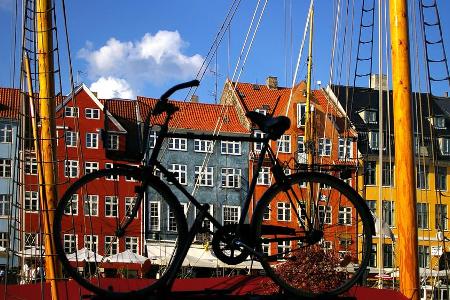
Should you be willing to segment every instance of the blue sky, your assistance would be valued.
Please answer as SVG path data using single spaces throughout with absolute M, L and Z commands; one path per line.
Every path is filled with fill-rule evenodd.
M 194 78 L 207 54 L 231 4 L 231 0 L 155 1 L 138 1 L 78 0 L 66 1 L 70 44 L 75 79 L 98 91 L 102 97 L 114 97 L 133 98 L 137 95 L 157 97 L 167 88 L 173 84 Z M 263 83 L 268 75 L 278 76 L 280 85 L 291 86 L 291 75 L 295 66 L 304 28 L 309 1 L 305 0 L 268 1 L 259 29 L 240 77 L 240 81 Z M 240 5 L 232 22 L 230 32 L 226 34 L 218 49 L 217 58 L 213 59 L 197 92 L 202 102 L 214 102 L 217 88 L 219 96 L 226 77 L 232 77 L 257 1 L 243 0 Z M 329 82 L 333 35 L 333 25 L 337 1 L 316 0 L 314 51 L 314 82 L 321 81 L 323 86 Z M 335 54 L 333 83 L 353 84 L 353 79 L 357 31 L 359 27 L 361 0 L 356 0 L 355 10 L 349 9 L 349 17 L 345 18 L 346 8 L 342 7 L 339 39 Z M 15 0 L 0 0 L 0 35 L 5 42 L 0 43 L 0 86 L 17 86 L 19 81 L 11 79 L 12 67 L 11 63 L 13 22 Z M 61 66 L 63 81 L 63 93 L 69 93 L 68 66 L 62 24 L 58 24 L 60 34 Z M 444 0 L 438 0 L 446 46 L 449 42 L 450 23 L 443 13 L 450 11 L 450 4 Z M 305 49 L 297 81 L 306 78 L 306 47 Z M 344 46 L 344 25 L 349 24 L 353 13 L 353 44 L 350 43 L 351 25 L 347 31 L 348 37 Z M 57 7 L 57 20 L 62 21 L 61 9 Z M 374 72 L 378 72 L 375 57 L 374 62 Z M 177 98 L 183 98 L 184 94 L 178 94 Z M 439 89 L 439 93 L 445 91 L 444 87 Z M 374 55 L 378 46 L 375 42 Z

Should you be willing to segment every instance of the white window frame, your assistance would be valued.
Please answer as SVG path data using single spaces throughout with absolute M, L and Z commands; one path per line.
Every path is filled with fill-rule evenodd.
M 223 204 L 222 211 L 222 221 L 223 225 L 230 224 L 235 224 L 239 222 L 239 220 L 241 213 L 241 208 L 240 206 L 224 205 Z M 228 216 L 231 216 L 232 218 L 226 220 L 225 218 L 227 209 L 229 209 Z
M 65 177 L 70 178 L 77 178 L 79 175 L 79 162 L 76 160 L 65 160 L 65 169 L 64 174 L 65 172 Z
M 104 247 L 104 252 L 105 256 L 110 256 L 119 253 L 119 246 L 120 246 L 119 242 L 119 238 L 118 238 L 114 236 L 105 236 L 104 242 L 105 240 Z
M 213 141 L 209 140 L 194 139 L 194 152 L 205 153 L 213 153 Z
M 195 184 L 197 184 L 200 186 L 204 186 L 211 187 L 214 185 L 213 182 L 214 168 L 212 167 L 205 166 L 202 172 L 202 166 L 195 166 Z
M 77 194 L 72 194 L 72 198 L 68 204 L 66 206 L 64 212 L 65 215 L 78 215 L 78 205 L 79 195 Z
M 157 136 L 157 132 L 153 130 L 152 130 L 149 132 L 148 141 L 149 148 L 154 148 L 156 144 Z
M 168 171 L 172 172 L 179 182 L 179 183 L 183 185 L 187 185 L 187 165 L 177 164 L 171 164 L 171 169 Z
M 64 116 L 66 117 L 70 117 L 75 118 L 79 116 L 79 111 L 78 107 L 70 106 L 65 106 L 64 109 Z
M 253 151 L 256 151 L 254 152 L 259 153 L 262 149 L 264 145 L 264 143 L 262 142 L 253 142 Z M 253 134 L 254 137 L 260 139 L 264 139 L 266 136 L 266 134 L 259 130 L 255 130 Z
M 277 148 L 279 153 L 291 153 L 291 136 L 286 134 L 283 134 L 277 141 Z
M 106 147 L 104 147 L 108 150 L 115 150 L 113 151 L 119 150 L 120 141 L 119 136 L 118 134 L 112 134 L 108 133 L 107 136 Z
M 11 202 L 12 196 L 9 194 L 0 194 L 0 216 L 10 216 L 11 212 Z
M 257 185 L 270 185 L 271 181 L 270 171 L 270 167 L 266 167 L 262 166 L 260 170 L 257 181 Z
M 149 231 L 160 231 L 161 225 L 161 203 L 158 201 L 150 201 L 148 210 L 149 212 L 149 221 L 148 225 L 149 227 Z M 156 224 L 155 222 L 156 227 L 153 227 L 154 224 L 152 224 L 152 218 L 157 220 Z M 157 214 L 156 216 L 152 215 L 153 212 L 157 212 Z M 153 208 L 152 205 L 157 205 Z M 154 209 L 155 207 L 156 209 L 155 211 Z
M 83 211 L 84 215 L 87 216 L 98 216 L 99 214 L 99 195 L 89 194 L 90 195 L 86 195 L 84 201 L 83 206 L 84 204 Z M 95 211 L 95 215 L 94 213 Z
M 86 163 L 85 161 L 85 174 L 89 174 L 93 172 L 98 170 L 99 168 L 99 163 L 97 162 L 91 162 L 87 161 Z
M 117 196 L 112 196 L 106 195 L 108 196 L 104 196 L 105 204 L 105 209 L 104 214 L 105 212 L 105 217 L 118 217 L 119 213 L 119 200 Z M 108 213 L 108 209 L 109 207 L 109 211 Z
M 25 191 L 24 203 L 24 207 L 25 211 L 30 212 L 38 212 L 39 210 L 39 195 L 37 191 Z
M 338 218 L 338 224 L 340 225 L 351 226 L 352 224 L 352 208 L 348 206 L 341 206 L 339 207 Z
M 127 216 L 131 214 L 132 209 L 135 204 L 137 200 L 137 197 L 133 196 L 132 197 L 128 196 L 129 197 L 125 197 L 125 215 Z M 138 219 L 138 214 L 135 215 L 134 219 Z
M 241 176 L 242 170 L 237 168 L 221 168 L 221 187 L 224 188 L 240 188 L 241 186 Z
M 341 159 L 352 159 L 353 157 L 353 143 L 352 139 L 348 138 L 344 138 L 340 137 L 338 141 L 338 158 Z
M 78 235 L 74 234 L 64 234 L 64 249 L 66 253 L 73 253 L 77 251 L 78 247 Z M 69 250 L 66 246 L 66 243 L 70 243 L 70 248 Z M 73 244 L 75 245 L 72 245 Z
M 306 103 L 297 103 L 297 127 L 300 128 L 305 126 L 306 124 Z
M 373 150 L 378 150 L 379 148 L 380 141 L 379 138 L 379 132 L 375 131 L 370 131 L 369 134 L 369 147 Z
M 291 205 L 290 203 L 282 202 L 277 202 L 277 221 L 285 221 L 287 222 L 291 221 Z M 281 215 L 281 219 L 280 217 Z
M 38 174 L 37 165 L 37 159 L 34 157 L 29 157 L 29 156 L 25 158 L 25 174 L 30 175 L 36 175 Z
M 89 133 L 86 133 L 86 148 L 93 149 L 98 149 L 99 140 L 99 136 L 98 133 L 91 132 L 87 132 Z
M 228 155 L 241 155 L 242 151 L 241 142 L 239 141 L 221 141 L 221 154 Z
M 179 151 L 187 151 L 187 139 L 185 138 L 169 138 L 169 145 L 168 149 L 170 150 Z
M 95 253 L 98 253 L 98 235 L 84 235 L 84 247 L 91 251 Z
M 0 143 L 12 143 L 12 141 L 13 129 L 11 124 L 4 123 L 0 123 Z
M 111 181 L 118 181 L 119 179 L 119 175 L 110 175 L 106 177 L 105 176 L 106 180 Z M 110 169 L 114 168 L 114 164 L 112 163 L 105 163 L 105 169 Z
M 318 150 L 319 156 L 331 156 L 332 150 L 332 146 L 331 139 L 327 138 L 319 138 Z
M 319 221 L 322 213 L 323 217 L 323 224 L 331 225 L 332 223 L 332 207 L 327 205 L 328 206 L 323 205 L 319 205 L 318 207 Z
M 88 119 L 100 119 L 100 110 L 97 108 L 85 108 L 85 118 Z
M 450 154 L 450 138 L 439 138 L 439 144 L 441 152 L 441 154 L 445 156 L 449 156 Z
M 72 131 L 65 131 L 65 142 L 67 147 L 77 147 L 78 143 L 78 132 Z
M 125 250 L 130 250 L 134 253 L 139 254 L 139 238 L 137 237 L 125 237 Z

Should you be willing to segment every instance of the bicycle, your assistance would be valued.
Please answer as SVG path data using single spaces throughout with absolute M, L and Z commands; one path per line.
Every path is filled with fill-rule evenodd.
M 207 219 L 215 228 L 211 244 L 215 257 L 230 265 L 238 264 L 249 258 L 261 264 L 265 272 L 282 290 L 291 295 L 307 297 L 331 296 L 343 293 L 356 283 L 366 270 L 370 258 L 374 225 L 369 209 L 357 192 L 344 182 L 330 175 L 316 172 L 302 172 L 286 175 L 268 142 L 278 140 L 290 126 L 290 120 L 286 117 L 265 116 L 256 112 L 248 112 L 247 117 L 266 135 L 260 139 L 252 136 L 238 138 L 244 141 L 263 143 L 238 223 L 223 225 L 210 213 L 208 204 L 202 204 L 179 183 L 176 176 L 157 160 L 164 140 L 169 137 L 183 137 L 210 140 L 231 139 L 218 136 L 169 132 L 169 122 L 178 109 L 168 98 L 177 90 L 196 86 L 200 83 L 195 80 L 174 86 L 162 95 L 145 121 L 144 134 L 144 154 L 149 152 L 149 124 L 151 116 L 163 120 L 151 154 L 147 155 L 142 166 L 117 165 L 113 168 L 95 171 L 82 177 L 67 189 L 57 206 L 54 225 L 54 238 L 57 254 L 66 272 L 82 286 L 103 298 L 119 299 L 128 298 L 132 299 L 148 297 L 169 290 L 196 234 L 204 229 L 202 223 Z M 142 234 L 142 221 L 137 214 L 143 204 L 148 211 L 161 209 L 159 216 L 168 217 L 157 224 L 149 216 L 147 235 L 161 223 L 168 228 L 158 231 L 158 239 L 172 246 L 163 249 L 155 264 L 158 268 L 158 275 L 145 282 L 145 286 L 113 286 L 100 276 L 98 270 L 103 262 L 99 255 L 94 254 L 93 279 L 88 279 L 78 272 L 79 262 L 71 263 L 68 257 L 73 255 L 63 234 L 75 233 L 78 227 L 87 236 L 92 236 L 100 230 L 108 229 L 114 233 L 105 247 L 105 252 L 118 246 L 117 240 Z M 96 214 L 89 211 L 99 198 L 94 195 L 109 195 L 113 193 L 119 197 L 134 195 L 134 202 L 128 205 L 128 213 L 122 217 L 107 207 L 105 213 L 113 215 L 114 223 L 103 228 L 92 219 Z M 253 211 L 249 212 L 250 204 L 261 168 L 266 160 L 270 161 L 274 182 L 257 202 Z M 173 192 L 174 188 L 178 189 L 198 211 L 195 220 L 189 231 L 183 208 Z M 81 222 L 73 217 L 72 200 L 82 194 L 88 213 Z M 119 184 L 118 176 L 128 178 L 128 184 Z M 105 196 L 105 204 L 118 199 Z M 157 172 L 163 175 L 170 184 L 165 183 Z

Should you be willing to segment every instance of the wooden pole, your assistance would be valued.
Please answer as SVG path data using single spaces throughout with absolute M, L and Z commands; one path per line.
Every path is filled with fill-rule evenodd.
M 399 236 L 398 242 L 400 275 L 400 290 L 407 298 L 416 300 L 420 299 L 419 286 L 418 259 L 418 239 L 416 217 L 416 190 L 414 157 L 411 92 L 411 81 L 410 68 L 407 0 L 390 0 L 390 22 L 393 84 L 393 97 L 395 144 L 395 166 L 397 213 L 397 221 Z
M 40 118 L 41 124 L 40 145 L 43 173 L 44 192 L 45 198 L 40 200 L 44 229 L 46 279 L 50 281 L 52 300 L 58 300 L 57 279 L 61 278 L 61 269 L 56 257 L 56 253 L 52 233 L 54 217 L 54 213 L 57 202 L 57 197 L 56 180 L 57 176 L 56 149 L 56 134 L 55 111 L 56 103 L 55 99 L 53 53 L 53 42 L 52 5 L 50 0 L 37 0 L 36 5 L 36 17 L 37 15 L 36 31 L 38 55 L 37 55 L 39 75 L 39 84 Z
M 305 141 L 307 156 L 307 162 L 309 170 L 313 164 L 313 158 L 314 142 L 312 136 L 312 122 L 311 117 L 312 119 L 311 103 L 310 98 L 311 100 L 311 87 L 312 59 L 313 37 L 313 28 L 314 10 L 314 6 L 311 6 L 310 17 L 310 24 L 309 40 L 308 57 L 307 74 L 306 101 L 305 124 Z

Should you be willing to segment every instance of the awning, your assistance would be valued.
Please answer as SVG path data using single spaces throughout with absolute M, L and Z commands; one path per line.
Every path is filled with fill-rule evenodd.
M 224 263 L 214 256 L 213 252 L 209 249 L 204 248 L 202 245 L 191 245 L 191 246 L 182 264 L 184 266 L 210 268 L 234 268 L 245 269 L 243 268 L 262 269 L 261 263 L 254 261 L 245 261 L 237 265 L 229 265 Z M 173 244 L 169 243 L 161 243 L 157 244 L 147 244 L 147 250 L 148 256 L 151 260 L 152 264 L 159 265 L 165 265 L 171 257 L 174 250 Z
M 131 250 L 127 250 L 111 256 L 109 256 L 104 258 L 103 260 L 104 262 L 115 263 L 128 263 L 143 264 L 148 258 L 133 252 Z
M 86 248 L 83 248 L 73 253 L 67 255 L 68 260 L 71 261 L 81 261 L 92 262 L 96 262 L 100 263 L 102 260 L 103 256 L 100 255 Z

